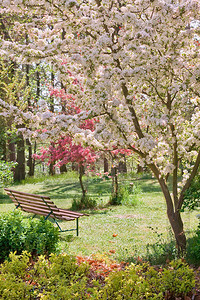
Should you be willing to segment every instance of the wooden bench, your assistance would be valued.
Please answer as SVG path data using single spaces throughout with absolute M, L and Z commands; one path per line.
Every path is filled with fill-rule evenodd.
M 9 196 L 13 201 L 16 207 L 26 212 L 32 213 L 35 215 L 41 215 L 45 217 L 45 219 L 52 218 L 58 227 L 61 232 L 68 231 L 76 230 L 77 235 L 78 237 L 79 232 L 78 221 L 79 217 L 86 215 L 86 214 L 75 212 L 69 210 L 58 208 L 50 199 L 50 197 L 46 196 L 39 195 L 26 193 L 17 191 L 7 188 L 4 189 Z M 58 219 L 68 221 L 76 220 L 76 228 L 74 229 L 62 230 L 60 226 L 56 220 Z

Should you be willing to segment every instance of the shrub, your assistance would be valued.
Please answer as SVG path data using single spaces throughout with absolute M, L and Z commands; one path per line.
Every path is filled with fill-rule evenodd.
M 199 206 L 200 196 L 200 174 L 198 174 L 193 180 L 190 187 L 186 191 L 184 194 L 184 200 L 182 208 L 182 210 L 183 212 L 186 208 L 190 210 L 194 210 L 195 208 Z
M 166 269 L 165 267 L 161 276 L 160 285 L 160 289 L 163 293 L 168 299 L 172 299 L 176 297 L 182 297 L 186 296 L 191 292 L 195 285 L 195 278 L 193 270 L 190 269 L 189 266 L 180 259 L 175 261 L 170 262 L 169 266 Z
M 75 198 L 73 199 L 72 204 L 72 210 L 77 210 L 88 209 L 86 208 L 90 209 L 93 209 L 97 207 L 97 203 L 96 200 L 91 198 L 87 195 L 86 196 L 81 198 L 82 199 Z
M 16 163 L 12 162 L 8 162 L 0 161 L 0 186 L 2 185 L 11 183 L 13 180 L 13 173 L 12 169 L 16 166 Z
M 78 264 L 75 258 L 66 254 L 57 255 L 53 254 L 47 259 L 43 256 L 39 256 L 38 260 L 34 262 L 29 261 L 30 255 L 26 252 L 18 256 L 13 253 L 10 254 L 9 261 L 5 261 L 0 268 L 0 299 L 40 299 L 51 300 L 62 299 L 77 300 L 81 299 L 108 300 L 149 299 L 153 300 L 164 299 L 185 299 L 185 296 L 190 295 L 195 284 L 193 271 L 189 268 L 187 264 L 181 260 L 173 261 L 165 269 L 153 268 L 147 263 L 140 265 L 136 265 L 132 264 L 124 270 L 110 272 L 109 275 L 102 284 L 95 280 L 94 270 L 90 270 L 89 265 L 85 263 Z
M 17 211 L 9 214 L 4 214 L 0 216 L 0 261 L 4 260 L 9 254 L 11 252 L 17 251 L 17 254 L 21 253 L 24 247 L 25 235 L 25 226 L 23 226 L 23 219 L 22 215 L 18 212 Z
M 195 265 L 199 265 L 200 263 L 200 224 L 199 224 L 195 233 L 193 237 L 188 239 L 187 243 L 187 247 L 186 258 L 188 262 L 193 264 Z
M 109 200 L 109 204 L 114 205 L 119 205 L 136 206 L 138 202 L 139 198 L 140 193 L 141 195 L 141 190 L 139 186 L 131 183 L 130 185 L 124 185 L 119 187 L 118 194 L 113 194 L 111 195 Z
M 141 190 L 140 186 L 136 184 L 130 183 L 128 187 L 127 185 L 123 188 L 124 190 L 124 196 L 121 202 L 123 206 L 124 205 L 131 206 L 136 206 L 138 204 L 139 198 L 141 194 Z
M 121 195 L 120 189 L 117 195 L 114 193 L 113 193 L 110 195 L 108 204 L 111 205 L 121 205 L 122 193 Z
M 0 282 L 0 298 L 8 300 L 13 299 L 17 300 L 18 299 L 30 299 L 31 291 L 32 287 L 31 285 L 27 285 L 26 281 L 24 279 L 26 276 L 28 266 L 29 268 L 29 264 L 30 254 L 29 256 L 27 252 L 24 252 L 23 255 L 17 256 L 16 254 L 12 253 L 11 253 L 9 257 L 10 261 L 6 261 L 1 265 Z
M 44 218 L 40 218 L 39 220 L 37 219 L 28 219 L 25 236 L 24 246 L 27 251 L 37 255 L 55 253 L 57 249 L 57 245 L 59 237 L 59 235 L 58 228 L 54 227 L 54 225 L 49 221 Z
M 130 267 L 123 271 L 111 273 L 107 279 L 104 288 L 98 293 L 101 295 L 100 299 L 127 299 L 125 300 L 134 299 L 174 299 L 179 296 L 181 300 L 182 299 L 191 292 L 195 285 L 195 279 L 193 270 L 190 269 L 187 264 L 180 260 L 172 261 L 167 268 L 157 270 L 147 264 L 140 265 L 142 266 L 131 264 Z
M 159 264 L 164 264 L 167 262 L 165 261 L 170 261 L 176 258 L 177 258 L 178 255 L 176 245 L 170 228 L 169 231 L 169 238 L 167 239 L 164 238 L 163 233 L 158 233 L 157 228 L 155 230 L 153 227 L 149 226 L 149 227 L 157 237 L 157 241 L 151 244 L 147 244 L 146 246 L 147 252 L 146 257 L 143 259 L 148 261 L 152 264 L 161 265 Z
M 0 268 L 0 298 L 9 300 L 12 299 L 54 299 L 88 299 L 85 293 L 87 287 L 86 287 L 88 268 L 87 264 L 78 265 L 75 258 L 68 255 L 67 254 L 59 255 L 52 254 L 48 261 L 44 256 L 40 256 L 36 262 L 32 263 L 29 262 L 30 255 L 26 252 L 24 252 L 18 256 L 13 253 L 10 254 L 9 261 L 5 261 Z
M 15 211 L 8 214 L 4 214 L 0 216 L 0 261 L 2 261 L 8 256 L 10 252 L 15 252 L 18 254 L 22 253 L 23 250 L 28 250 L 32 255 L 45 254 L 49 254 L 56 251 L 59 237 L 59 233 L 57 228 L 48 220 L 45 221 L 44 218 L 36 219 L 32 219 L 23 217 L 21 211 Z

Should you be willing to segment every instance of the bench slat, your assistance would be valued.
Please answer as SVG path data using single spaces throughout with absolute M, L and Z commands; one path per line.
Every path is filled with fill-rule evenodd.
M 33 208 L 26 207 L 22 207 L 22 209 L 23 211 L 35 214 L 38 214 L 46 217 L 47 216 L 49 215 L 50 211 L 46 211 L 46 212 L 42 210 L 37 210 Z M 54 219 L 56 218 L 59 219 L 67 221 L 75 220 L 75 218 L 71 217 L 67 217 L 63 216 L 65 217 L 59 215 L 55 215 L 51 214 L 50 217 Z
M 16 193 L 24 195 L 31 196 L 36 197 L 34 196 L 46 199 L 49 199 L 50 201 L 50 197 L 48 196 L 41 195 L 28 193 L 23 192 L 10 189 L 6 188 L 3 189 L 6 191 Z
M 52 203 L 53 204 L 49 203 L 48 204 L 47 206 L 43 201 L 39 201 L 35 202 L 32 200 L 20 199 L 17 197 L 15 198 L 12 196 L 9 197 L 16 203 L 25 204 L 32 206 L 30 205 L 34 206 L 39 207 L 46 207 L 46 208 L 48 207 L 55 211 L 59 211 L 59 209 Z
M 59 208 L 59 211 L 63 213 L 73 215 L 78 217 L 79 216 L 84 216 L 85 214 L 72 211 L 66 210 L 68 209 L 63 209 Z
M 59 210 L 57 208 L 55 209 L 47 206 L 42 203 L 41 204 L 37 204 L 33 205 L 34 204 L 25 201 L 21 201 L 20 204 L 20 207 L 26 207 L 35 208 L 49 210 L 47 211 L 59 212 Z M 13 200 L 13 201 L 17 207 L 19 204 L 17 201 Z
M 7 192 L 10 197 L 11 197 L 11 196 L 16 198 L 17 199 L 27 199 L 32 200 L 38 202 L 36 201 L 41 201 L 51 204 L 55 205 L 51 200 L 45 199 L 44 200 L 40 197 L 37 196 L 37 197 L 22 195 L 17 193 L 11 192 L 13 193 Z
M 63 217 L 69 220 L 75 220 L 75 218 L 71 216 L 64 216 L 58 212 L 56 212 L 52 211 L 52 213 L 53 214 L 50 214 L 51 212 L 48 208 L 46 209 L 42 209 L 34 207 L 26 206 L 27 205 L 22 205 L 21 207 L 24 211 L 28 211 L 28 212 L 32 211 L 33 213 L 38 214 L 39 212 L 45 216 L 49 215 L 53 218 L 57 217 L 56 218 L 62 219 Z
M 47 215 L 52 211 L 46 207 L 47 208 L 41 208 L 30 206 L 25 204 L 21 204 L 20 207 L 21 209 L 25 210 L 30 209 L 34 211 L 35 213 L 40 212 L 45 213 L 43 214 Z

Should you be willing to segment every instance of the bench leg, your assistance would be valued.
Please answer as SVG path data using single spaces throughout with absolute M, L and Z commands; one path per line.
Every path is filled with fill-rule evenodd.
M 78 221 L 78 217 L 76 220 L 76 225 L 77 237 L 79 234 L 79 229 L 78 224 L 79 226 Z

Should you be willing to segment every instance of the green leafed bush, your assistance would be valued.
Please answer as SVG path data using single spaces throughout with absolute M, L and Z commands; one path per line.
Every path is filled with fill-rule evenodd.
M 199 224 L 195 233 L 193 237 L 189 238 L 187 242 L 187 253 L 186 257 L 188 262 L 199 266 L 200 264 L 200 224 Z
M 16 163 L 12 162 L 5 162 L 0 160 L 0 186 L 2 185 L 11 183 L 13 180 L 13 173 L 12 169 L 16 166 Z
M 139 186 L 138 185 L 130 184 L 128 185 L 120 186 L 117 195 L 115 194 L 110 195 L 109 204 L 114 205 L 120 205 L 135 206 L 137 205 L 139 200 L 139 196 L 141 195 L 141 190 Z
M 191 270 L 187 264 L 183 263 L 182 259 L 177 261 L 173 261 L 169 264 L 168 268 L 164 268 L 163 272 L 160 279 L 160 289 L 165 295 L 169 299 L 173 299 L 173 297 L 182 297 L 187 296 L 195 285 L 195 279 L 194 275 L 193 270 Z
M 15 211 L 8 214 L 4 214 L 0 216 L 0 261 L 2 261 L 8 256 L 10 252 L 15 252 L 18 254 L 22 253 L 23 249 L 29 251 L 32 255 L 47 254 L 47 255 L 56 251 L 59 238 L 59 234 L 58 230 L 51 222 L 47 220 L 45 222 L 44 218 L 36 219 L 27 218 L 23 217 L 21 211 Z
M 95 199 L 93 199 L 87 195 L 86 196 L 81 198 L 80 200 L 80 198 L 76 198 L 76 196 L 73 200 L 72 205 L 72 210 L 77 211 L 75 210 L 89 209 L 93 209 L 97 207 L 97 203 Z
M 194 277 L 194 273 L 183 260 L 172 261 L 169 265 L 162 269 L 152 267 L 147 263 L 140 265 L 136 265 L 132 264 L 124 270 L 116 271 L 111 272 L 104 282 L 98 282 L 95 280 L 94 271 L 90 270 L 89 265 L 85 263 L 78 264 L 75 258 L 66 254 L 52 255 L 48 259 L 41 255 L 36 262 L 30 261 L 30 256 L 27 252 L 23 252 L 20 256 L 14 253 L 10 253 L 9 260 L 3 263 L 0 268 L 0 299 L 34 299 L 57 300 L 55 299 L 72 300 L 86 299 L 103 300 L 131 300 L 146 299 L 150 300 L 163 299 L 186 299 L 185 296 L 190 295 L 195 284 Z
M 200 206 L 200 174 L 198 174 L 193 180 L 191 186 L 185 191 L 184 196 L 184 200 L 182 208 L 182 211 L 186 210 L 184 209 L 193 210 Z
M 172 261 L 165 269 L 156 270 L 152 267 L 147 264 L 143 264 L 142 266 L 137 266 L 133 264 L 128 268 L 124 271 L 117 272 L 111 273 L 106 282 L 106 284 L 100 292 L 100 299 L 106 300 L 117 299 L 115 300 L 124 299 L 128 300 L 131 299 L 149 299 L 153 300 L 160 299 L 176 299 L 176 297 L 181 297 L 178 299 L 182 299 L 191 292 L 195 285 L 195 279 L 193 270 L 190 269 L 187 264 L 180 260 Z
M 62 299 L 78 299 L 88 299 L 85 292 L 86 290 L 86 283 L 88 279 L 86 276 L 88 272 L 88 265 L 84 264 L 78 265 L 75 258 L 68 255 L 67 254 L 59 255 L 52 254 L 49 259 L 47 259 L 41 255 L 36 262 L 30 263 L 30 256 L 26 251 L 19 255 L 12 253 L 9 256 L 9 261 L 5 261 L 1 266 L 0 271 L 0 299 L 43 299 L 47 300 Z

